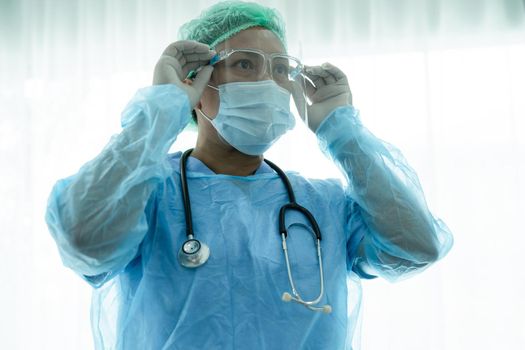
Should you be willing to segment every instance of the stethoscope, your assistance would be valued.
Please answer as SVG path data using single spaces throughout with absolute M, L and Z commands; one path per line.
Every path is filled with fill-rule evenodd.
M 292 187 L 287 177 L 283 171 L 273 163 L 266 159 L 264 160 L 279 176 L 286 188 L 290 202 L 281 207 L 279 213 L 279 230 L 282 241 L 282 248 L 284 252 L 289 282 L 291 287 L 292 293 L 286 292 L 282 293 L 282 300 L 286 302 L 293 301 L 303 305 L 309 309 L 315 311 L 321 311 L 325 313 L 330 313 L 332 309 L 330 305 L 316 306 L 321 300 L 324 294 L 324 277 L 321 250 L 321 233 L 318 225 L 312 214 L 305 208 L 297 204 Z M 293 279 L 286 241 L 288 233 L 286 228 L 285 215 L 287 211 L 295 211 L 304 215 L 310 223 L 315 237 L 318 262 L 319 267 L 320 291 L 318 297 L 310 301 L 303 300 L 295 286 Z M 186 162 L 193 149 L 189 149 L 183 153 L 180 163 L 181 183 L 183 201 L 185 213 L 186 229 L 187 240 L 182 245 L 179 251 L 178 256 L 179 263 L 186 268 L 194 268 L 199 267 L 206 263 L 210 255 L 210 249 L 205 243 L 201 242 L 195 238 L 193 230 L 191 208 L 186 175 Z

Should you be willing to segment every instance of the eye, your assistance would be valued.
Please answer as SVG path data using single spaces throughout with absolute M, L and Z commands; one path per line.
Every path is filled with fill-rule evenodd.
M 238 59 L 233 66 L 238 69 L 245 70 L 253 70 L 255 67 L 254 63 L 248 59 Z
M 277 75 L 284 76 L 288 75 L 289 69 L 288 65 L 282 64 L 276 64 L 273 69 L 273 73 Z

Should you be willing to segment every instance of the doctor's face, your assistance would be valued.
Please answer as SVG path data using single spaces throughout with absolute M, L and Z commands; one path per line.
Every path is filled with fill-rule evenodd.
M 239 81 L 267 80 L 272 79 L 269 64 L 263 54 L 279 53 L 284 54 L 285 50 L 281 42 L 275 34 L 268 30 L 260 27 L 255 27 L 244 30 L 227 40 L 219 44 L 215 49 L 217 52 L 243 49 L 254 50 L 254 57 L 261 57 L 257 64 L 246 54 L 236 54 L 216 64 L 210 80 L 209 85 L 217 87 L 222 84 Z M 212 119 L 216 116 L 219 108 L 219 94 L 217 90 L 207 87 L 204 91 L 201 99 L 202 111 Z M 237 57 L 241 59 L 233 59 Z

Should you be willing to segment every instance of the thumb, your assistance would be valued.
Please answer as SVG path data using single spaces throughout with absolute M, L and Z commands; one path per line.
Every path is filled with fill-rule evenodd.
M 192 83 L 192 86 L 200 96 L 206 87 L 210 79 L 211 75 L 213 71 L 213 66 L 209 65 L 207 65 L 202 68 L 197 75 L 195 79 Z

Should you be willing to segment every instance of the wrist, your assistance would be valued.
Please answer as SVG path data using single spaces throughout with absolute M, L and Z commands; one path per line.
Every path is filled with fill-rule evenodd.
M 316 135 L 321 149 L 324 153 L 328 152 L 331 153 L 336 152 L 350 140 L 356 138 L 361 131 L 362 125 L 359 116 L 359 112 L 351 105 L 336 107 L 320 124 L 316 131 Z

